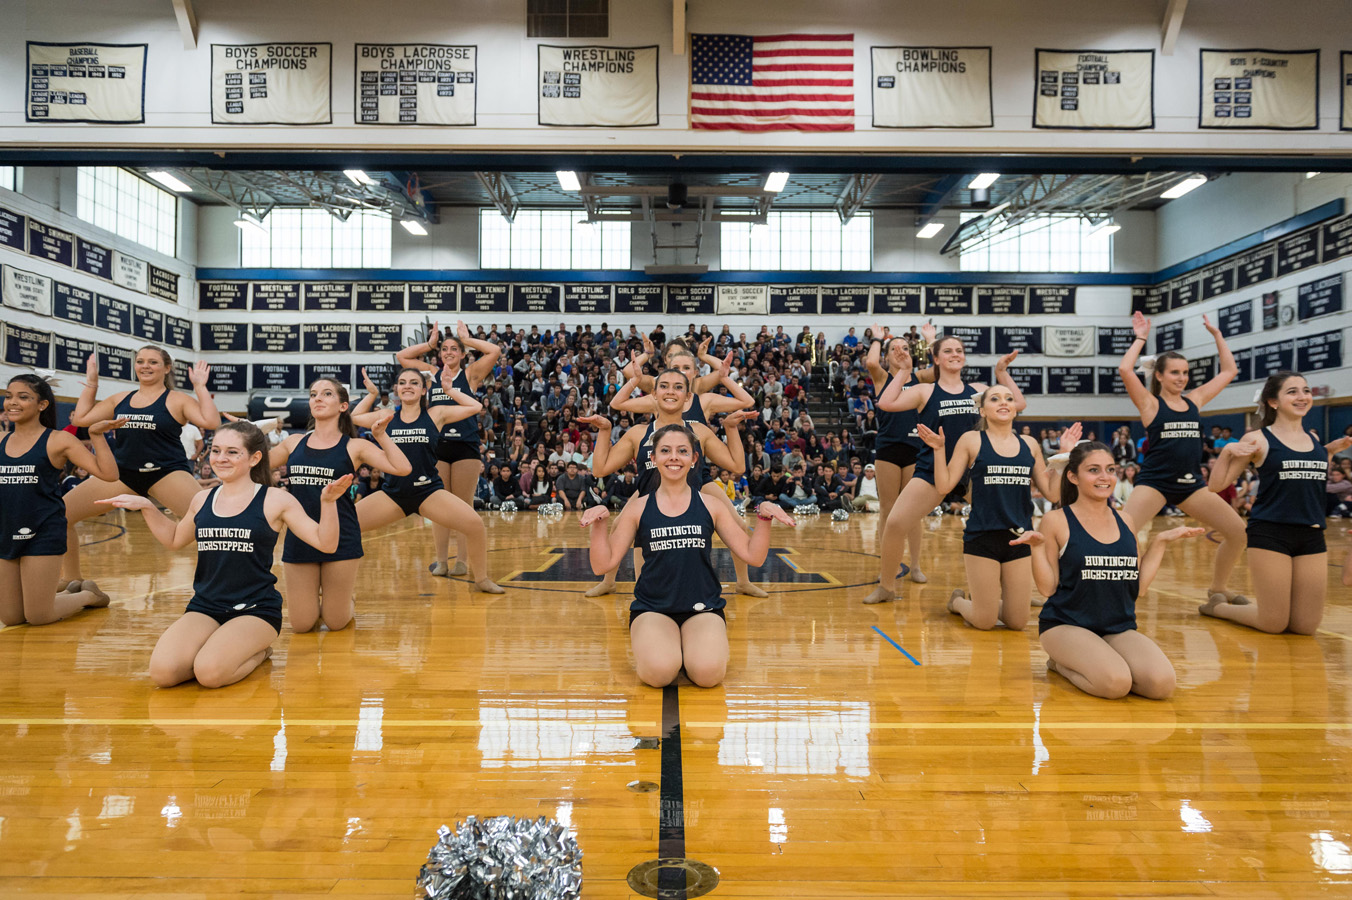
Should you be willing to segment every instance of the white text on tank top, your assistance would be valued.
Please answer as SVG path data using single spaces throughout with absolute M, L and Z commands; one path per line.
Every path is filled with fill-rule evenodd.
M 1184 439 L 1192 439 L 1197 440 L 1201 439 L 1200 423 L 1191 421 L 1171 421 L 1163 424 L 1161 432 L 1161 440 Z
M 683 525 L 654 528 L 649 531 L 649 549 L 653 551 L 677 549 L 706 549 L 708 544 L 703 535 L 702 525 Z
M 1079 573 L 1080 579 L 1086 581 L 1128 581 L 1138 579 L 1138 556 L 1086 555 L 1083 560 L 1083 567 Z
M 327 486 L 333 480 L 335 471 L 332 467 L 301 465 L 288 465 L 287 470 L 287 478 L 289 485 Z
M 937 416 L 941 419 L 946 416 L 957 414 L 971 414 L 977 412 L 973 397 L 965 397 L 954 399 L 944 399 L 940 401 Z
M 1007 465 L 987 465 L 983 481 L 986 486 L 1005 485 L 1029 486 L 1031 482 L 1031 467 L 1027 466 Z
M 1313 480 L 1326 481 L 1328 477 L 1328 466 L 1320 460 L 1289 460 L 1282 460 L 1280 471 L 1277 476 L 1279 480 Z M 1 472 L 4 467 L 0 467 Z
M 219 551 L 252 553 L 254 549 L 252 528 L 218 527 L 203 527 L 197 529 L 198 551 Z
M 40 479 L 36 473 L 36 465 L 0 465 L 0 485 L 23 484 L 29 485 L 38 484 Z

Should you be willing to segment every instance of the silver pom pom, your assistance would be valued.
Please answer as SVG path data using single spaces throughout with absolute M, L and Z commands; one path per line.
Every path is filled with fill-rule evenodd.
M 832 521 L 847 521 L 850 517 L 850 512 L 844 509 L 837 509 L 832 512 Z
M 807 516 L 820 514 L 820 508 L 814 503 L 809 503 L 796 506 L 793 513 L 797 516 Z
M 539 516 L 547 516 L 562 515 L 564 511 L 563 504 L 558 502 L 544 503 L 538 509 Z
M 505 513 L 512 513 L 516 512 L 518 508 L 516 504 L 513 500 L 507 500 L 502 503 L 499 508 L 499 511 Z
M 471 815 L 453 831 L 445 825 L 438 829 L 438 838 L 417 878 L 418 896 L 427 900 L 577 900 L 582 886 L 582 852 L 566 826 L 542 817 L 531 820 L 500 816 L 481 821 Z
M 739 515 L 746 515 L 747 502 L 745 499 L 734 504 L 734 510 Z

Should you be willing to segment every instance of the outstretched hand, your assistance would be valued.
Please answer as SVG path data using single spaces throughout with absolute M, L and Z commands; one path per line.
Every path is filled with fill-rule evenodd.
M 1028 530 L 1009 542 L 1010 546 L 1026 545 L 1032 547 L 1039 547 L 1045 542 L 1045 538 L 1043 534 L 1034 530 Z
M 761 503 L 757 508 L 757 516 L 763 519 L 768 519 L 779 522 L 790 527 L 796 527 L 797 523 L 794 517 L 777 504 L 766 501 Z
M 1212 324 L 1208 316 L 1204 313 L 1202 320 L 1204 327 L 1213 337 L 1218 337 L 1222 335 L 1219 328 Z
M 369 395 L 378 396 L 378 389 L 368 374 L 364 365 L 361 369 L 361 375 L 364 387 Z
M 580 424 L 588 425 L 598 432 L 609 432 L 613 427 L 611 422 L 607 417 L 597 414 L 592 415 L 576 417 L 574 421 Z
M 1082 436 L 1083 431 L 1081 422 L 1075 422 L 1063 432 L 1059 444 L 1059 452 L 1069 454 L 1079 442 Z
M 718 373 L 720 380 L 729 378 L 731 372 L 734 355 L 732 351 L 729 351 L 721 364 Z
M 1151 324 L 1141 311 L 1137 310 L 1132 314 L 1132 327 L 1136 338 L 1143 340 L 1147 340 L 1150 330 Z
M 1180 526 L 1166 531 L 1159 534 L 1156 539 L 1167 543 L 1179 540 L 1199 537 L 1205 534 L 1208 529 L 1201 527 Z
M 942 426 L 937 433 L 922 423 L 917 426 L 917 434 L 926 445 L 934 450 L 941 450 L 945 449 L 945 439 Z
M 469 330 L 466 324 L 463 320 L 458 320 L 456 329 L 457 335 L 462 341 L 470 339 L 471 337 Z
M 761 414 L 757 411 L 751 410 L 736 410 L 726 415 L 723 421 L 724 428 L 739 426 L 743 421 L 749 421 L 756 418 Z
M 1344 436 L 1334 440 L 1325 446 L 1327 451 L 1332 454 L 1340 453 L 1352 446 L 1352 436 Z M 1318 438 L 1316 434 L 1316 443 L 1318 443 Z
M 930 321 L 923 324 L 920 329 L 922 335 L 928 345 L 933 345 L 938 332 L 937 327 Z
M 354 476 L 349 473 L 334 480 L 324 487 L 321 493 L 321 502 L 334 502 L 346 494 L 353 480 Z
M 93 424 L 88 427 L 88 432 L 91 436 L 95 435 L 99 435 L 118 428 L 125 424 L 129 420 L 125 418 L 121 418 L 113 420 L 102 420 Z
M 389 422 L 393 419 L 394 415 L 393 410 L 385 410 L 379 414 L 377 418 L 368 426 L 374 439 L 379 439 L 384 433 Z
M 1260 445 L 1258 434 L 1260 433 L 1256 431 L 1245 435 L 1239 440 L 1227 446 L 1234 455 L 1241 457 L 1248 457 L 1258 452 Z
M 96 500 L 97 503 L 113 506 L 119 508 L 131 510 L 145 510 L 154 508 L 154 504 L 149 498 L 134 494 L 122 494 L 111 498 Z
M 603 505 L 599 505 L 590 507 L 581 514 L 579 521 L 581 527 L 586 528 L 598 523 L 603 522 L 609 518 L 610 512 L 608 507 Z
M 1019 350 L 1014 350 L 998 359 L 995 368 L 996 373 L 1006 370 L 1019 355 Z
M 206 386 L 209 379 L 210 367 L 204 360 L 199 360 L 190 370 L 189 375 L 190 381 L 194 388 L 202 388 Z
M 88 387 L 96 387 L 97 385 L 99 376 L 97 350 L 90 353 L 86 365 L 86 381 L 83 383 Z

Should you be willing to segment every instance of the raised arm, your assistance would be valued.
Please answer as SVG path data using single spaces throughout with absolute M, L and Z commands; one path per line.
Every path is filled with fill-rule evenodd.
M 999 359 L 995 366 L 994 373 L 996 382 L 1010 390 L 1014 398 L 1014 404 L 1016 412 L 1021 412 L 1027 408 L 1027 401 L 1008 370 L 1011 363 L 1017 358 L 1019 351 L 1015 350 Z
M 1132 325 L 1135 337 L 1119 364 L 1118 371 L 1129 397 L 1144 418 L 1153 417 L 1158 409 L 1158 401 L 1136 373 L 1137 362 L 1141 353 L 1146 348 L 1151 322 L 1138 310 L 1132 315 Z
M 1226 445 L 1215 460 L 1207 486 L 1210 491 L 1217 493 L 1222 492 L 1229 486 L 1235 483 L 1250 462 L 1256 460 L 1261 464 L 1268 450 L 1266 439 L 1259 430 L 1246 433 L 1241 440 Z
M 757 510 L 757 522 L 751 535 L 747 534 L 739 518 L 726 504 L 707 502 L 700 496 L 711 516 L 715 530 L 731 552 L 751 566 L 762 566 L 768 555 L 772 522 L 777 520 L 790 527 L 796 527 L 796 520 L 778 505 L 767 501 L 761 503 Z
M 928 399 L 932 392 L 934 386 L 928 384 L 916 386 L 909 391 L 899 378 L 892 380 L 885 391 L 878 397 L 876 405 L 879 409 L 889 412 L 896 412 L 920 409 Z
M 1217 347 L 1218 367 L 1217 375 L 1188 393 L 1188 397 L 1199 409 L 1215 398 L 1238 374 L 1238 369 L 1232 353 L 1220 330 L 1212 324 L 1207 316 L 1203 315 L 1203 327 L 1212 335 Z
M 274 512 L 267 517 L 271 520 L 280 520 L 301 540 L 323 553 L 333 553 L 337 548 L 340 535 L 340 528 L 336 502 L 347 491 L 354 477 L 349 474 L 330 482 L 321 493 L 320 518 L 318 524 L 306 513 L 297 499 L 284 491 L 269 487 L 265 502 L 265 514 L 270 505 Z
M 740 438 L 740 431 L 735 425 L 725 429 L 726 444 L 707 426 L 695 422 L 693 429 L 704 453 L 708 460 L 721 468 L 727 468 L 739 474 L 745 471 L 745 457 Z
M 644 394 L 638 397 L 633 397 L 634 391 L 639 387 L 640 377 L 631 375 L 618 390 L 614 393 L 609 402 L 610 408 L 620 412 L 651 413 L 655 411 L 650 394 Z
M 491 373 L 503 351 L 499 345 L 490 341 L 473 338 L 464 322 L 457 321 L 457 336 L 466 347 L 474 350 L 480 355 L 473 363 L 465 368 L 466 376 L 472 387 L 477 389 L 480 382 Z
M 624 506 L 612 531 L 607 535 L 606 521 L 609 517 L 609 509 L 603 505 L 591 507 L 582 514 L 580 522 L 583 528 L 589 529 L 589 559 L 593 572 L 599 576 L 617 566 L 632 545 L 637 532 L 640 516 L 649 497 L 638 497 Z
M 1142 593 L 1148 589 L 1158 571 L 1168 545 L 1174 541 L 1201 536 L 1206 533 L 1206 528 L 1181 526 L 1161 533 L 1152 539 L 1146 552 L 1141 558 L 1139 564 L 1138 591 Z
M 220 427 L 222 419 L 214 400 L 207 386 L 209 381 L 210 367 L 205 361 L 199 360 L 190 371 L 190 379 L 194 392 L 194 397 L 176 391 L 170 394 L 170 402 L 179 409 L 170 408 L 171 414 L 180 417 L 206 431 L 214 431 Z
M 368 465 L 377 470 L 399 477 L 411 474 L 412 466 L 399 445 L 390 439 L 387 432 L 387 425 L 393 418 L 394 412 L 387 410 L 381 412 L 369 426 L 373 440 L 356 439 L 349 442 L 350 453 L 356 457 L 354 468 L 363 464 Z
M 627 430 L 615 444 L 611 443 L 612 426 L 608 419 L 598 415 L 577 418 L 578 423 L 585 423 L 596 428 L 596 437 L 593 443 L 593 457 L 591 469 L 594 476 L 599 479 L 612 474 L 622 468 L 635 458 L 637 450 L 635 441 L 643 429 L 637 426 Z
M 104 435 L 108 431 L 120 427 L 126 420 L 100 420 L 89 426 L 88 431 L 93 448 L 93 453 L 72 435 L 63 431 L 53 431 L 49 440 L 49 460 L 53 449 L 57 452 L 57 459 L 52 461 L 59 465 L 69 464 L 85 469 L 96 478 L 110 482 L 117 481 L 119 477 L 118 466 Z
M 881 363 L 881 349 L 884 331 L 883 327 L 875 323 L 870 330 L 871 335 L 869 347 L 865 357 L 865 365 L 875 385 L 880 385 L 884 383 L 890 374 Z
M 192 500 L 186 515 L 176 522 L 165 516 L 149 498 L 134 494 L 124 494 L 95 502 L 124 509 L 140 510 L 150 532 L 163 546 L 173 550 L 182 549 L 195 540 L 195 516 L 209 494 L 210 490 L 198 492 Z
M 917 433 L 934 452 L 935 470 L 935 487 L 941 496 L 945 496 L 950 492 L 962 481 L 963 477 L 974 462 L 980 450 L 980 435 L 976 432 L 967 432 L 960 437 L 955 446 L 952 459 L 944 465 L 945 441 L 941 430 L 937 434 L 924 426 L 919 424 Z
M 97 350 L 88 357 L 86 367 L 86 375 L 81 394 L 71 415 L 71 424 L 80 427 L 87 427 L 97 421 L 113 418 L 116 405 L 128 392 L 120 392 L 101 402 L 97 401 L 98 373 Z
M 1080 440 L 1082 433 L 1082 423 L 1076 422 L 1063 432 L 1059 444 L 1058 464 L 1050 464 L 1044 458 L 1039 441 L 1033 438 L 1021 436 L 1033 452 L 1035 462 L 1032 474 L 1033 481 L 1047 500 L 1055 504 L 1060 504 L 1061 472 L 1068 459 L 1068 455 Z
M 428 408 L 428 413 L 439 427 L 475 416 L 483 409 L 482 403 L 476 398 L 453 387 L 449 387 L 443 382 L 443 390 L 447 396 L 455 401 L 455 405 L 445 405 Z
M 426 342 L 409 346 L 397 351 L 395 355 L 395 361 L 400 367 L 417 369 L 423 371 L 435 371 L 438 367 L 425 361 L 423 357 L 427 354 L 435 351 L 439 345 L 441 338 L 439 322 L 433 324 Z

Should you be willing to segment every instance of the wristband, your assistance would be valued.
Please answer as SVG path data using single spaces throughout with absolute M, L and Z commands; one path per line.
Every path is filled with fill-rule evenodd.
M 757 510 L 757 518 L 764 521 L 773 521 L 775 517 L 763 515 Z
M 1147 338 L 1138 336 L 1134 339 L 1133 343 L 1136 341 L 1148 342 Z

